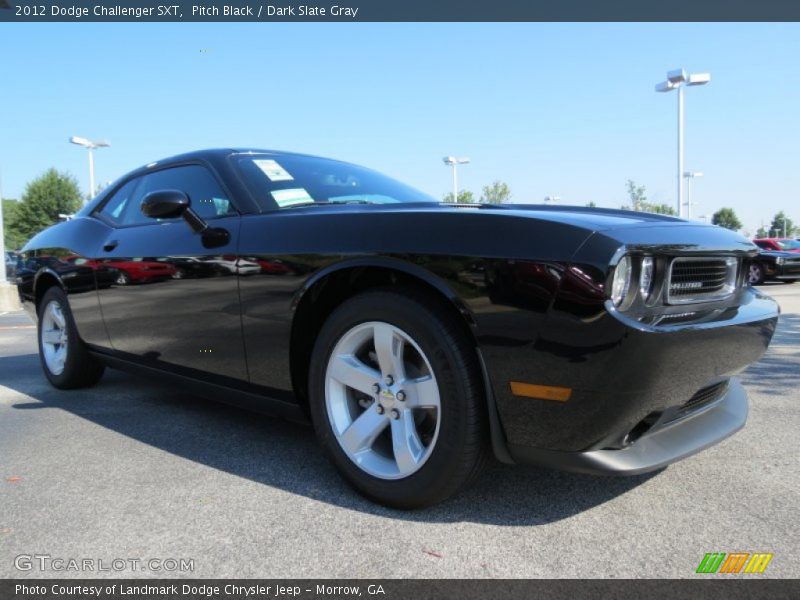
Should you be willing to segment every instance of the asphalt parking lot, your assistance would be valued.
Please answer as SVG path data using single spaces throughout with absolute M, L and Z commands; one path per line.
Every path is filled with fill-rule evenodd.
M 475 487 L 441 506 L 409 513 L 385 509 L 360 498 L 343 483 L 319 452 L 310 429 L 189 396 L 179 389 L 110 370 L 94 389 L 62 393 L 50 387 L 41 373 L 36 352 L 35 329 L 22 313 L 0 314 L 0 577 L 155 576 L 231 577 L 395 577 L 696 577 L 695 570 L 706 552 L 770 552 L 775 555 L 763 577 L 800 577 L 800 545 L 797 527 L 800 492 L 800 283 L 766 285 L 762 289 L 780 301 L 783 313 L 772 347 L 761 361 L 742 374 L 751 399 L 750 420 L 744 430 L 718 446 L 654 474 L 631 478 L 590 477 L 528 467 L 493 466 Z M 132 561 L 121 571 L 86 572 L 16 569 L 15 556 L 34 555 L 102 561 L 107 568 L 114 559 L 194 559 L 194 571 L 133 570 Z

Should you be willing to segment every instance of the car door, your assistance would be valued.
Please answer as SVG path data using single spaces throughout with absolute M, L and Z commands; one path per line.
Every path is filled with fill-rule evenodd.
M 236 255 L 241 218 L 224 187 L 208 167 L 199 163 L 165 168 L 144 174 L 124 183 L 95 214 L 112 228 L 98 251 L 97 261 L 116 271 L 114 283 L 98 291 L 102 313 L 113 349 L 131 359 L 190 375 L 211 374 L 243 380 L 248 380 L 241 325 L 237 272 L 213 267 Z M 182 218 L 152 219 L 141 213 L 141 200 L 150 192 L 178 189 L 188 196 L 193 210 L 213 228 L 226 230 L 229 235 L 227 242 L 209 249 L 203 235 L 194 232 Z M 186 269 L 186 263 L 209 265 L 206 269 Z

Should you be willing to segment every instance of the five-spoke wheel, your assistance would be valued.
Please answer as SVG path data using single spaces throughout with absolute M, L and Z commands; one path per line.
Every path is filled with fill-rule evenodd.
M 38 306 L 38 335 L 40 359 L 46 376 L 55 387 L 65 389 L 90 386 L 96 383 L 103 374 L 104 367 L 91 355 L 78 335 L 70 309 L 66 293 L 59 286 L 52 286 L 46 290 Z
M 418 470 L 429 457 L 436 443 L 440 420 L 440 399 L 438 386 L 431 364 L 417 343 L 406 332 L 386 322 L 371 321 L 357 325 L 342 336 L 330 357 L 327 368 L 325 397 L 328 416 L 337 440 L 348 457 L 368 473 L 381 479 L 395 479 L 409 476 Z
M 53 299 L 43 308 L 41 320 L 40 337 L 44 361 L 52 374 L 60 375 L 64 369 L 68 351 L 68 335 L 66 325 L 66 321 L 61 304 L 58 300 Z
M 402 289 L 367 291 L 341 304 L 326 320 L 316 340 L 310 363 L 309 384 L 309 406 L 314 425 L 324 449 L 348 482 L 368 497 L 390 506 L 412 508 L 439 502 L 457 491 L 477 475 L 486 458 L 487 424 L 482 382 L 474 343 L 446 305 L 426 293 Z

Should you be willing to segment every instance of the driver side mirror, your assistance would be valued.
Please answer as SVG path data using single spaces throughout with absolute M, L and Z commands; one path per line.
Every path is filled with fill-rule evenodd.
M 172 218 L 181 216 L 190 206 L 190 200 L 186 194 L 177 190 L 165 190 L 148 193 L 143 199 L 141 205 L 141 210 L 144 215 L 151 218 Z
M 230 236 L 227 230 L 220 228 L 209 228 L 208 223 L 192 209 L 189 197 L 184 192 L 177 190 L 162 190 L 149 193 L 143 198 L 140 209 L 146 217 L 166 219 L 181 216 L 195 233 L 201 234 L 203 245 L 208 248 L 224 246 L 230 241 Z

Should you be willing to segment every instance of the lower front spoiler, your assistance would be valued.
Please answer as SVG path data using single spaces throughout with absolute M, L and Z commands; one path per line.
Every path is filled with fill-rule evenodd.
M 509 451 L 515 462 L 524 463 L 583 473 L 611 475 L 635 475 L 655 470 L 694 454 L 723 440 L 742 428 L 745 424 L 748 412 L 748 399 L 742 384 L 736 379 L 731 379 L 726 395 L 709 407 L 646 434 L 630 445 L 621 449 L 601 449 L 582 452 L 561 452 L 516 445 L 509 445 Z

